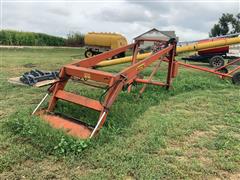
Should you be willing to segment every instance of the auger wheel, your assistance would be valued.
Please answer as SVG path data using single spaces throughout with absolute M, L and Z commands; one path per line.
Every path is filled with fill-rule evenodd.
M 238 72 L 234 74 L 232 78 L 232 80 L 233 84 L 240 85 L 240 72 Z
M 224 66 L 224 60 L 222 56 L 215 56 L 211 58 L 209 62 L 211 66 L 215 68 L 220 68 L 218 67 Z

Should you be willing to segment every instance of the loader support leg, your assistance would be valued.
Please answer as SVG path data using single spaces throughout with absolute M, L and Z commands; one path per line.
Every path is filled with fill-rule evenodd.
M 169 89 L 171 87 L 172 81 L 173 67 L 173 66 L 175 59 L 174 60 L 176 46 L 174 46 L 174 48 L 169 52 L 169 56 L 168 60 L 169 58 L 168 69 L 167 80 L 167 84 L 166 88 Z
M 112 86 L 112 87 L 107 95 L 106 95 L 104 103 L 104 108 L 100 114 L 98 122 L 93 131 L 90 137 L 91 139 L 97 131 L 102 128 L 102 127 L 106 120 L 106 116 L 107 118 L 109 108 L 110 108 L 120 92 L 121 92 L 123 85 L 122 81 L 119 80 L 119 82 Z
M 154 75 L 155 75 L 159 68 L 163 59 L 163 56 L 162 56 L 159 61 L 158 63 L 154 68 L 152 72 L 147 81 L 150 82 L 152 79 Z M 139 93 L 140 97 L 142 94 L 145 90 L 147 86 L 147 84 L 144 84 L 142 88 Z
M 107 113 L 107 111 L 103 111 L 100 115 L 99 119 L 96 126 L 95 127 L 90 136 L 91 139 L 94 135 L 95 135 L 99 128 L 100 129 L 104 123 L 106 119 Z
M 132 65 L 136 63 L 136 59 L 137 57 L 139 44 L 138 43 L 134 46 L 133 51 L 132 64 L 131 62 Z M 131 92 L 132 84 L 130 84 L 128 88 L 128 92 L 130 93 Z
M 60 80 L 61 81 L 57 82 L 53 90 L 53 94 L 49 102 L 48 108 L 47 110 L 48 112 L 52 112 L 54 109 L 56 105 L 58 98 L 55 96 L 58 90 L 63 90 L 65 86 L 69 79 L 68 75 L 67 77 L 64 71 L 64 68 L 62 68 L 59 76 Z

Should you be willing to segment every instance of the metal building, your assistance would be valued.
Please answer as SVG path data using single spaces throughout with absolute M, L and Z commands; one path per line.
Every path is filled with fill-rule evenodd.
M 178 42 L 178 37 L 176 36 L 175 31 L 161 31 L 155 28 L 153 28 L 146 32 L 134 38 L 134 41 L 138 39 L 145 38 L 150 39 L 154 39 L 165 40 L 163 41 L 168 40 L 172 38 L 176 38 Z M 141 45 L 141 48 L 145 49 L 149 48 L 153 45 L 152 42 L 143 42 L 145 43 Z

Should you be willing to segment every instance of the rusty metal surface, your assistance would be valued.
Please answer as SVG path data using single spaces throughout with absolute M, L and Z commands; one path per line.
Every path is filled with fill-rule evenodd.
M 211 69 L 204 67 L 188 64 L 182 62 L 178 62 L 178 64 L 185 67 L 190 68 L 196 69 L 204 72 L 208 72 L 216 75 L 220 75 L 221 78 L 228 77 L 228 78 L 232 78 L 232 77 L 231 73 L 232 74 L 237 71 L 240 70 L 240 66 L 235 67 L 235 68 L 227 73 L 218 72 L 222 69 L 225 68 L 226 68 L 238 62 L 240 62 L 240 58 L 237 59 L 223 66 L 216 69 Z
M 78 137 L 82 139 L 86 139 L 91 135 L 92 129 L 91 129 L 83 124 L 77 122 L 72 119 L 68 119 L 58 116 L 60 115 L 55 115 L 47 113 L 47 112 L 43 110 L 41 111 L 40 111 L 36 114 L 39 114 L 41 118 L 42 119 L 47 122 L 53 127 L 58 129 L 62 129 L 64 131 L 68 134 L 73 136 Z
M 61 90 L 59 90 L 56 94 L 56 96 L 57 98 L 77 104 L 93 109 L 99 111 L 101 111 L 103 108 L 99 101 L 98 101 L 81 96 L 68 92 Z
M 48 108 L 47 112 L 53 112 L 55 107 L 58 100 L 59 99 L 77 104 L 95 110 L 99 111 L 99 115 L 98 122 L 94 130 L 94 136 L 103 125 L 106 120 L 109 111 L 111 107 L 124 87 L 129 87 L 135 82 L 154 85 L 170 87 L 175 69 L 172 65 L 176 62 L 174 58 L 175 54 L 176 44 L 175 42 L 170 42 L 162 49 L 156 52 L 151 54 L 147 57 L 141 61 L 136 61 L 139 43 L 138 41 L 133 44 L 106 52 L 99 55 L 70 64 L 63 67 L 60 72 L 59 78 L 60 80 L 51 88 L 52 96 L 49 102 Z M 104 83 L 107 85 L 107 88 L 103 94 L 99 99 L 104 96 L 103 102 L 88 98 L 75 94 L 65 91 L 64 89 L 69 79 L 74 76 L 88 80 Z M 130 48 L 133 48 L 133 56 L 131 65 L 120 72 L 116 74 L 114 74 L 98 70 L 92 69 L 94 67 L 100 62 L 105 59 L 125 51 Z M 48 122 L 55 128 L 62 128 L 66 130 L 68 134 L 82 138 L 87 138 L 90 136 L 92 137 L 90 129 L 82 124 L 77 123 L 65 118 L 52 114 L 42 113 L 41 117 Z M 168 61 L 168 74 L 166 79 L 166 83 L 159 82 L 155 82 L 151 81 L 153 75 L 157 72 L 158 68 L 154 70 L 150 78 L 145 80 L 144 79 L 140 80 L 138 78 L 138 74 L 150 65 L 158 60 L 163 56 L 169 56 Z

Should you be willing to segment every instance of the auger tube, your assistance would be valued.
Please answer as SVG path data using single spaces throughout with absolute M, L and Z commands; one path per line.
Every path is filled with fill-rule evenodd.
M 211 41 L 200 43 L 196 43 L 188 45 L 180 46 L 177 47 L 176 52 L 178 54 L 188 52 L 201 50 L 205 49 L 209 49 L 223 46 L 236 44 L 240 43 L 240 37 L 236 37 L 232 38 L 226 38 L 218 40 L 214 39 Z M 128 57 L 121 58 L 110 60 L 106 60 L 101 62 L 96 65 L 98 67 L 102 67 L 109 66 L 113 65 L 126 63 L 131 62 L 132 58 L 132 56 L 128 56 Z M 143 53 L 145 54 L 140 54 L 137 56 L 137 60 L 141 60 L 149 56 L 152 53 Z

